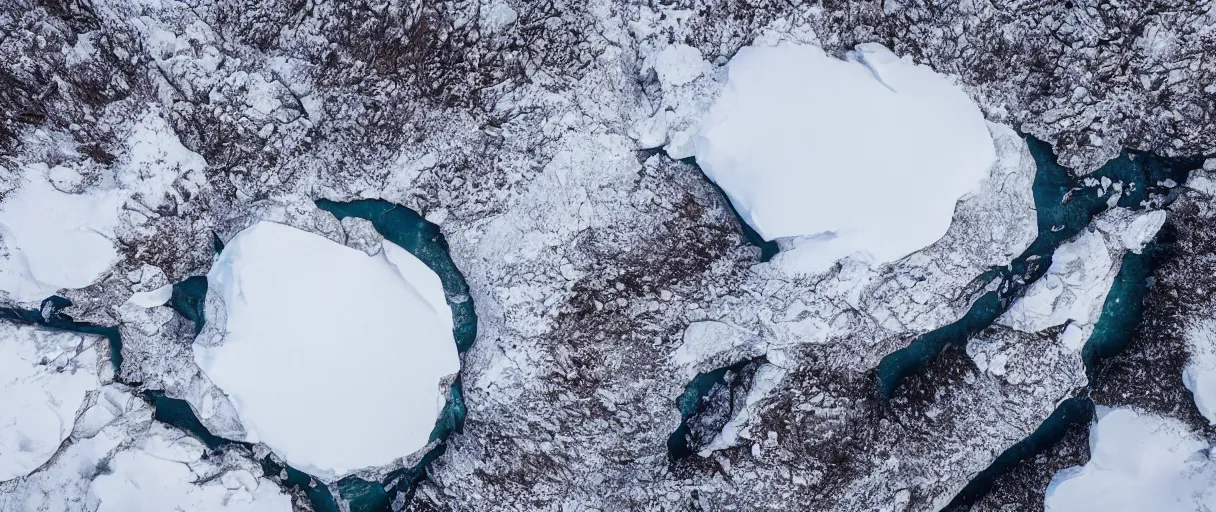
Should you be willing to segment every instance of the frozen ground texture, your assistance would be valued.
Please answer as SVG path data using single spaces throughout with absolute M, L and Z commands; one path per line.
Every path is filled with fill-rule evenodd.
M 729 62 L 726 86 L 703 120 L 695 145 L 696 160 L 708 177 L 721 186 L 740 215 L 766 240 L 805 236 L 800 244 L 811 268 L 825 269 L 841 257 L 853 256 L 880 264 L 899 259 L 940 239 L 951 224 L 958 199 L 975 188 L 995 162 L 995 149 L 981 112 L 961 88 L 929 68 L 898 57 L 879 44 L 861 46 L 842 60 L 827 55 L 820 47 L 785 43 L 775 46 L 750 46 L 740 49 Z
M 0 510 L 60 512 L 97 511 L 146 511 L 179 510 L 185 512 L 208 512 L 218 510 L 266 511 L 293 511 L 291 496 L 282 492 L 277 483 L 263 477 L 261 468 L 251 460 L 250 453 L 235 449 L 211 453 L 199 442 L 185 433 L 152 421 L 152 409 L 123 385 L 109 384 L 98 390 L 81 413 L 69 439 L 40 470 L 25 477 L 0 484 Z
M 1210 445 L 1192 432 L 1182 422 L 1126 409 L 1099 411 L 1099 420 L 1090 429 L 1090 461 L 1083 466 L 1064 469 L 1054 477 L 1047 491 L 1045 509 L 1051 512 L 1094 510 L 1130 511 L 1149 510 L 1172 511 L 1201 511 L 1216 508 L 1216 462 L 1210 458 Z
M 875 398 L 872 370 L 880 359 L 919 335 L 958 320 L 985 288 L 978 276 L 1020 254 L 1037 232 L 1030 192 L 1035 167 L 1015 129 L 1052 142 L 1064 165 L 1089 172 L 1125 146 L 1178 155 L 1216 153 L 1216 133 L 1210 127 L 1216 66 L 1209 58 L 1213 11 L 1190 1 L 1050 2 L 722 2 L 711 5 L 605 1 L 388 1 L 374 6 L 320 2 L 72 2 L 17 0 L 0 4 L 0 207 L 36 177 L 78 197 L 122 192 L 112 262 L 82 288 L 66 288 L 74 318 L 121 327 L 124 339 L 122 376 L 142 385 L 125 393 L 138 411 L 109 426 L 120 444 L 149 431 L 150 412 L 133 393 L 153 388 L 194 402 L 216 432 L 236 436 L 241 424 L 193 362 L 193 325 L 151 296 L 130 297 L 211 270 L 215 246 L 260 221 L 280 222 L 371 253 L 380 244 L 363 224 L 336 221 L 311 201 L 378 197 L 412 208 L 441 227 L 479 313 L 478 340 L 461 358 L 467 420 L 414 494 L 393 496 L 400 509 L 768 509 L 934 510 L 1085 381 L 1079 360 L 1059 342 L 1059 325 L 1031 333 L 1000 326 L 982 332 L 983 351 L 1007 361 L 981 371 L 969 354 L 954 348 L 888 403 Z M 816 46 L 835 58 L 875 41 L 956 82 L 987 119 L 998 160 L 972 194 L 963 197 L 943 238 L 906 258 L 876 267 L 846 261 L 828 272 L 802 272 L 795 248 L 761 264 L 722 197 L 696 167 L 668 158 L 691 156 L 697 129 L 728 80 L 728 64 L 739 49 L 785 43 Z M 1207 294 L 1212 226 L 1196 222 L 1212 202 L 1186 190 L 1187 208 L 1169 207 L 1165 235 L 1178 225 L 1180 265 L 1157 281 L 1143 338 L 1164 351 L 1141 350 L 1107 369 L 1105 392 L 1180 418 L 1193 403 L 1180 378 L 1188 352 L 1170 336 L 1201 309 L 1186 301 Z M 666 440 L 681 419 L 674 402 L 692 375 L 761 355 L 769 361 L 742 398 L 704 416 L 725 431 L 710 456 L 668 461 Z M 90 432 L 74 432 L 53 459 L 31 475 L 2 483 L 4 503 L 69 500 L 45 489 L 68 488 L 83 498 L 94 475 L 80 477 L 68 454 L 106 447 Z M 1011 502 L 1017 511 L 1043 502 L 1045 483 Z M 258 470 L 239 452 L 214 468 Z M 824 193 L 868 200 L 863 184 Z M 683 344 L 721 335 L 722 341 L 676 353 Z M 56 167 L 74 170 L 79 179 L 51 181 Z M 350 312 L 355 303 L 327 304 L 330 312 Z M 1102 231 L 1108 249 L 1124 234 Z M 729 329 L 685 329 L 707 321 Z
M 208 274 L 210 310 L 223 312 L 194 344 L 195 359 L 202 371 L 232 400 L 244 428 L 243 442 L 263 443 L 294 467 L 333 480 L 360 469 L 386 465 L 424 447 L 445 400 L 445 381 L 459 370 L 450 314 L 438 277 L 411 254 L 386 242 L 383 253 L 372 256 L 299 229 L 271 222 L 259 222 L 232 237 Z
M 292 510 L 291 498 L 280 489 L 278 484 L 248 469 L 237 469 L 216 474 L 212 464 L 200 460 L 205 451 L 203 444 L 180 433 L 154 424 L 149 434 L 131 446 L 114 454 L 108 461 L 110 471 L 95 478 L 89 486 L 86 501 L 90 509 L 100 512 L 150 512 L 172 510 L 187 512 L 202 512 L 218 510 L 246 512 L 287 512 Z
M 95 339 L 74 334 L 54 333 L 36 328 L 3 324 L 0 328 L 0 482 L 22 477 L 43 465 L 58 451 L 61 444 L 71 433 L 88 393 L 100 386 L 98 345 Z

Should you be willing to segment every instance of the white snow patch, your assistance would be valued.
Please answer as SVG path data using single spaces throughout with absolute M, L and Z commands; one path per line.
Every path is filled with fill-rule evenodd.
M 504 0 L 491 0 L 488 5 L 484 6 L 481 11 L 481 28 L 490 33 L 498 32 L 515 23 L 518 19 L 518 13 Z
M 1115 208 L 1094 219 L 1095 227 L 1109 234 L 1118 241 L 1123 248 L 1137 254 L 1141 252 L 1146 244 L 1150 242 L 1163 225 L 1168 213 L 1162 209 L 1139 213 L 1123 208 Z
M 230 398 L 246 431 L 244 441 L 262 442 L 293 466 L 321 478 L 336 479 L 360 469 L 387 465 L 424 447 L 445 400 L 440 383 L 460 369 L 451 328 L 451 312 L 442 299 L 437 277 L 420 279 L 424 266 L 408 253 L 387 247 L 384 254 L 371 257 L 322 237 L 284 225 L 262 221 L 240 232 L 227 244 L 208 276 L 211 291 L 207 297 L 222 312 L 214 330 L 207 330 L 194 344 L 195 359 L 206 375 Z
M 157 307 L 165 304 L 172 298 L 173 286 L 171 283 L 150 291 L 133 293 L 128 302 L 137 306 L 145 308 Z
M 1210 422 L 1216 425 L 1216 318 L 1207 318 L 1188 327 L 1186 334 L 1190 356 L 1182 375 L 1184 384 L 1192 393 L 1197 407 L 1201 413 Z
M 1041 278 L 1029 286 L 1023 297 L 1019 299 L 996 322 L 1024 332 L 1036 332 L 1071 321 L 1083 330 L 1082 336 L 1065 336 L 1065 340 L 1083 343 L 1097 321 L 1117 268 L 1101 231 L 1085 230 L 1074 239 L 1059 246 L 1053 256 L 1052 264 Z M 1080 345 L 1069 349 L 1080 350 Z
M 1190 432 L 1177 420 L 1143 414 L 1127 409 L 1115 409 L 1104 414 L 1090 430 L 1090 461 L 1083 466 L 1067 468 L 1057 473 L 1049 485 L 1045 499 L 1045 509 L 1050 512 L 1071 511 L 1196 511 L 1216 509 L 1216 467 L 1208 454 L 1209 446 Z
M 110 471 L 95 478 L 89 487 L 86 501 L 94 512 L 157 512 L 161 511 L 204 512 L 219 510 L 241 512 L 292 511 L 291 499 L 276 484 L 245 469 L 236 469 L 217 475 L 199 470 L 212 469 L 204 463 L 198 468 L 191 467 L 204 455 L 204 447 L 192 438 L 181 436 L 155 423 L 149 436 L 143 439 L 134 447 L 118 452 L 109 460 Z
M 646 66 L 654 69 L 663 88 L 668 89 L 686 84 L 698 78 L 709 66 L 698 49 L 684 44 L 675 44 L 650 55 Z
M 681 344 L 671 355 L 671 362 L 682 370 L 686 378 L 691 380 L 696 374 L 724 366 L 749 357 L 754 357 L 760 353 L 755 344 L 756 336 L 740 327 L 718 321 L 700 321 L 691 323 L 684 331 Z
M 99 386 L 98 364 L 99 358 L 94 338 L 3 323 L 0 327 L 0 482 L 27 475 L 48 461 L 71 433 L 87 393 Z
M 1193 171 L 1186 183 L 1187 187 L 1206 195 L 1216 197 L 1216 172 L 1208 169 L 1208 162 L 1216 162 L 1215 159 L 1209 159 L 1205 164 L 1204 169 Z M 1210 166 L 1216 169 L 1216 163 Z
M 857 255 L 875 263 L 891 262 L 939 240 L 950 226 L 957 201 L 986 177 L 996 158 L 993 142 L 981 113 L 964 91 L 945 76 L 896 56 L 881 45 L 862 45 L 845 60 L 834 59 L 814 46 L 783 44 L 773 47 L 744 47 L 730 62 L 727 86 L 704 120 L 695 143 L 695 155 L 705 174 L 721 186 L 743 218 L 766 240 L 804 236 L 798 244 L 814 246 L 814 266 L 823 270 L 842 257 Z
M 76 426 L 69 440 L 45 465 L 26 477 L 0 484 L 0 511 L 77 512 L 90 509 L 85 504 L 87 489 L 97 471 L 123 442 L 127 442 L 133 434 L 147 431 L 152 419 L 152 408 L 121 384 L 109 384 L 100 389 L 93 404 L 86 409 L 76 421 Z
M 39 301 L 63 288 L 81 288 L 92 284 L 118 257 L 113 241 L 123 195 L 114 191 L 79 194 L 65 193 L 54 188 L 48 180 L 49 170 L 42 163 L 26 167 L 24 174 L 25 179 L 18 189 L 9 193 L 0 204 L 0 236 L 5 247 L 0 257 L 0 289 L 19 302 Z

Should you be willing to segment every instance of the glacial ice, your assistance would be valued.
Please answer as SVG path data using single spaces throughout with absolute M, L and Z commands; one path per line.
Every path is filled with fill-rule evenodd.
M 722 187 L 741 216 L 766 240 L 803 236 L 798 246 L 815 245 L 819 250 L 807 253 L 815 268 L 825 269 L 842 257 L 857 256 L 877 264 L 897 260 L 940 239 L 950 226 L 957 201 L 986 177 L 996 158 L 992 139 L 981 112 L 960 87 L 930 69 L 899 58 L 879 44 L 861 45 L 844 60 L 834 59 L 818 47 L 785 43 L 772 47 L 754 46 L 742 48 L 730 61 L 728 84 L 703 121 L 695 143 L 695 158 L 708 177 Z
M 460 369 L 450 315 L 439 279 L 411 254 L 386 242 L 384 250 L 375 257 L 290 226 L 263 221 L 240 232 L 226 245 L 209 274 L 208 326 L 194 344 L 195 360 L 204 373 L 229 397 L 245 430 L 243 441 L 264 443 L 290 465 L 323 479 L 336 479 L 361 469 L 387 465 L 424 447 L 445 400 L 441 384 Z
M 47 462 L 71 433 L 87 394 L 99 386 L 99 355 L 94 338 L 68 333 L 58 333 L 27 326 L 0 323 L 0 482 L 25 476 Z
M 1090 430 L 1090 461 L 1083 466 L 1066 468 L 1057 473 L 1049 485 L 1045 499 L 1045 508 L 1048 512 L 1093 511 L 1195 511 L 1216 509 L 1216 466 L 1210 458 L 1208 444 L 1193 434 L 1179 421 L 1138 412 L 1128 409 L 1107 410 Z

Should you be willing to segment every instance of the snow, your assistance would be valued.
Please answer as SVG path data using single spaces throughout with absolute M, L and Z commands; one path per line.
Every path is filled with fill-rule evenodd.
M 686 380 L 691 380 L 696 374 L 728 365 L 743 359 L 760 355 L 761 351 L 756 346 L 756 336 L 740 327 L 719 321 L 701 321 L 691 323 L 685 330 L 682 337 L 682 342 L 671 355 L 671 363 L 681 369 Z
M 172 283 L 147 292 L 138 292 L 134 293 L 127 301 L 139 307 L 148 308 L 157 307 L 165 304 L 172 298 L 173 288 Z
M 184 432 L 153 421 L 153 408 L 124 385 L 113 383 L 103 386 L 80 414 L 71 435 L 58 452 L 35 472 L 25 477 L 0 483 L 0 510 L 54 512 L 164 511 L 197 512 L 226 510 L 237 511 L 290 511 L 291 499 L 273 481 L 260 477 L 262 470 L 246 451 L 236 448 L 209 453 L 201 443 Z
M 1192 393 L 1198 410 L 1210 422 L 1216 425 L 1216 318 L 1206 318 L 1188 327 L 1186 334 L 1190 356 L 1182 376 L 1184 384 Z
M 99 357 L 94 339 L 74 334 L 50 332 L 32 327 L 2 323 L 0 327 L 0 482 L 24 476 L 46 463 L 70 434 L 87 394 L 99 386 Z
M 66 193 L 56 189 L 48 180 L 57 177 L 63 179 L 60 172 L 53 173 L 43 163 L 25 167 L 24 180 L 18 189 L 7 194 L 0 204 L 0 236 L 7 250 L 0 257 L 0 289 L 18 302 L 37 302 L 64 288 L 81 288 L 92 284 L 118 257 L 113 240 L 123 196 L 117 192 Z
M 384 253 L 372 256 L 295 228 L 263 220 L 239 233 L 227 244 L 209 274 L 208 315 L 214 309 L 222 310 L 214 329 L 205 330 L 193 347 L 198 366 L 232 400 L 245 431 L 244 441 L 263 443 L 293 466 L 321 478 L 335 479 L 361 469 L 386 465 L 425 446 L 445 399 L 440 384 L 460 368 L 451 331 L 451 313 L 443 299 L 438 278 L 406 251 L 386 245 Z
M 1149 243 L 1164 224 L 1168 213 L 1163 210 L 1157 210 L 1139 213 L 1123 208 L 1115 208 L 1097 217 L 1094 221 L 1095 226 L 1104 232 L 1113 234 L 1113 238 L 1125 249 L 1137 254 Z
M 1071 322 L 1083 329 L 1082 337 L 1072 333 L 1063 340 L 1074 343 L 1083 343 L 1099 318 L 1103 304 L 1117 270 L 1117 265 L 1108 248 L 1103 233 L 1096 230 L 1085 230 L 1074 239 L 1060 245 L 1054 253 L 1051 265 L 1041 278 L 1029 286 L 1024 295 L 1019 299 L 998 319 L 998 323 L 1025 332 L 1037 332 L 1047 328 Z M 1080 345 L 1070 348 L 1080 350 Z
M 1057 473 L 1049 485 L 1044 505 L 1048 512 L 1101 510 L 1108 511 L 1195 511 L 1216 509 L 1216 467 L 1208 454 L 1209 445 L 1190 432 L 1177 420 L 1144 414 L 1128 409 L 1116 409 L 1105 413 L 1090 431 L 1090 461 L 1083 466 L 1067 468 Z
M 677 44 L 665 48 L 650 56 L 649 66 L 654 69 L 663 88 L 668 89 L 686 84 L 694 80 L 707 70 L 709 66 L 698 49 L 684 44 Z
M 70 439 L 50 461 L 27 477 L 0 484 L 0 510 L 9 511 L 72 512 L 87 510 L 84 501 L 88 486 L 100 467 L 104 469 L 107 458 L 135 432 L 146 430 L 152 419 L 152 408 L 123 385 L 109 384 L 99 390 L 96 401 L 83 412 Z
M 840 258 L 856 255 L 877 264 L 897 260 L 938 240 L 949 228 L 957 201 L 986 177 L 996 158 L 992 137 L 979 110 L 960 87 L 930 69 L 899 58 L 880 45 L 862 45 L 845 60 L 834 59 L 815 46 L 784 43 L 773 47 L 752 46 L 741 49 L 729 63 L 729 81 L 703 122 L 695 142 L 695 158 L 707 176 L 723 188 L 741 216 L 766 240 L 803 236 L 797 245 L 818 247 L 811 255 L 813 266 L 824 270 Z
M 185 201 L 173 186 L 180 176 L 190 173 L 200 173 L 207 167 L 204 158 L 184 146 L 168 123 L 158 113 L 150 112 L 139 119 L 128 139 L 127 160 L 117 174 L 117 180 L 123 189 L 131 192 L 137 200 L 137 204 L 151 210 L 160 207 L 172 195 L 178 204 Z
M 504 0 L 492 0 L 481 10 L 481 25 L 483 29 L 490 33 L 500 32 L 514 23 L 518 20 L 518 13 Z
M 215 475 L 190 467 L 203 457 L 204 447 L 192 438 L 179 436 L 157 423 L 149 436 L 141 440 L 138 445 L 114 454 L 109 463 L 110 472 L 96 477 L 88 488 L 87 503 L 97 512 L 155 512 L 173 510 L 185 512 L 221 510 L 239 512 L 292 511 L 291 498 L 269 480 L 257 477 L 247 469 L 238 469 Z M 204 464 L 200 469 L 210 469 Z

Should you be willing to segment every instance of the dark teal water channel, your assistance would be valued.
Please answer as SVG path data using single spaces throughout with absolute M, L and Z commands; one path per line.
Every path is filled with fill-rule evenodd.
M 477 319 L 466 281 L 450 257 L 447 243 L 439 228 L 408 208 L 381 200 L 360 200 L 342 203 L 321 198 L 315 205 L 339 218 L 353 217 L 368 220 L 380 235 L 408 251 L 424 263 L 440 277 L 446 300 L 453 313 L 453 335 L 460 355 L 468 350 L 476 339 Z M 466 411 L 461 380 L 457 377 L 450 389 L 450 398 L 442 410 L 428 440 L 439 443 L 415 465 L 389 473 L 378 483 L 351 476 L 338 481 L 334 488 L 352 512 L 389 511 L 395 495 L 399 492 L 409 493 L 426 477 L 428 466 L 446 451 L 445 441 L 454 433 L 462 432 Z M 334 494 L 322 482 L 303 472 L 267 457 L 260 462 L 267 475 L 277 479 L 283 486 L 305 493 L 315 512 L 338 512 L 340 508 Z M 207 290 L 206 276 L 193 276 L 174 285 L 172 297 L 168 305 L 185 318 L 194 322 L 196 336 L 205 324 L 204 302 Z M 179 424 L 189 425 L 197 437 L 221 444 L 229 442 L 211 435 L 194 416 L 187 402 L 165 398 L 162 393 L 160 400 Z M 213 244 L 217 253 L 223 250 L 224 244 L 216 237 Z
M 749 389 L 751 378 L 757 366 L 765 361 L 764 356 L 741 360 L 733 364 L 696 375 L 677 400 L 677 405 L 682 417 L 678 429 L 669 436 L 667 444 L 669 458 L 675 460 L 690 456 L 712 441 L 713 436 L 723 428 L 733 412 L 731 405 Z
M 382 200 L 361 200 L 342 202 L 320 199 L 315 202 L 318 207 L 331 213 L 340 220 L 349 217 L 360 218 L 371 222 L 376 231 L 387 240 L 409 251 L 438 275 L 442 283 L 446 300 L 453 314 L 453 333 L 459 354 L 463 355 L 476 340 L 477 318 L 466 280 L 451 258 L 446 239 L 438 227 L 411 209 Z M 429 465 L 446 451 L 445 441 L 454 433 L 462 433 L 466 412 L 462 383 L 458 377 L 451 386 L 450 397 L 430 435 L 430 441 L 439 443 L 427 453 L 417 465 L 390 473 L 379 483 L 368 482 L 355 477 L 349 477 L 337 482 L 338 493 L 350 504 L 351 511 L 388 511 L 397 492 L 411 493 L 418 483 L 426 478 Z
M 1166 200 L 1172 190 L 1163 184 L 1170 180 L 1177 184 L 1184 183 L 1189 172 L 1201 166 L 1205 158 L 1170 158 L 1139 151 L 1126 150 L 1097 170 L 1085 176 L 1079 176 L 1060 164 L 1049 143 L 1023 135 L 1036 164 L 1036 174 L 1032 189 L 1037 218 L 1038 236 L 1027 249 L 1007 266 L 990 269 L 975 280 L 986 285 L 974 289 L 993 288 L 977 299 L 962 318 L 941 328 L 920 335 L 907 346 L 888 355 L 881 360 L 876 371 L 882 398 L 891 398 L 905 379 L 919 373 L 949 344 L 964 345 L 968 338 L 991 325 L 1033 282 L 1042 277 L 1050 266 L 1055 249 L 1081 232 L 1095 216 L 1107 210 L 1117 184 L 1123 186 L 1116 205 L 1135 210 L 1141 210 Z M 676 458 L 693 453 L 688 444 L 690 419 L 703 412 L 692 406 L 705 407 L 705 400 L 731 369 L 748 363 L 742 362 L 699 375 L 690 383 L 677 401 L 682 417 L 681 427 L 668 439 L 669 454 Z M 763 241 L 731 207 L 743 228 L 745 241 L 761 247 L 764 261 L 776 253 L 775 244 Z M 1086 363 L 1115 349 L 1101 341 L 1085 347 Z M 1126 317 L 1107 319 L 1102 325 L 1111 325 L 1113 331 L 1127 326 L 1113 327 L 1116 323 L 1131 321 Z M 1133 262 L 1124 262 L 1128 272 L 1138 266 Z M 1110 179 L 1111 187 L 1101 187 L 1102 178 Z M 1108 339 L 1096 331 L 1091 340 Z M 1075 416 L 1058 411 L 1054 417 Z M 1135 281 L 1134 276 L 1123 277 L 1119 278 Z M 690 158 L 685 163 L 696 164 Z
M 1021 464 L 1052 448 L 1075 426 L 1088 425 L 1094 418 L 1094 404 L 1088 396 L 1088 389 L 1095 385 L 1098 372 L 1106 359 L 1119 355 L 1129 344 L 1137 327 L 1143 320 L 1145 299 L 1153 273 L 1169 256 L 1174 237 L 1172 226 L 1167 224 L 1140 254 L 1128 253 L 1123 257 L 1120 269 L 1105 300 L 1101 314 L 1092 334 L 1082 349 L 1082 356 L 1088 379 L 1088 386 L 1075 396 L 1063 401 L 1043 423 L 1029 436 L 1001 453 L 991 465 L 976 475 L 953 499 L 945 510 L 967 510 L 989 492 L 999 478 L 1011 472 Z
M 1089 178 L 1100 181 L 1104 178 L 1122 185 L 1122 192 L 1117 202 L 1118 206 L 1140 211 L 1167 198 L 1172 189 L 1163 185 L 1168 180 L 1178 184 L 1184 183 L 1190 171 L 1202 166 L 1203 157 L 1175 158 L 1163 157 L 1145 152 L 1126 150 L 1094 172 L 1082 177 L 1059 164 L 1050 144 L 1028 136 L 1024 136 L 1037 167 L 1033 193 L 1037 216 L 1038 235 L 1027 250 L 1013 260 L 1009 266 L 990 269 L 980 279 L 996 286 L 976 300 L 965 315 L 956 322 L 918 336 L 906 347 L 889 354 L 880 361 L 877 370 L 881 397 L 891 398 L 905 379 L 920 372 L 949 344 L 962 345 L 973 335 L 992 324 L 1025 290 L 1027 286 L 1043 276 L 1050 266 L 1055 249 L 1081 232 L 1095 216 L 1108 209 L 1107 203 L 1115 193 L 1113 185 L 1105 190 L 1099 185 L 1085 185 Z

